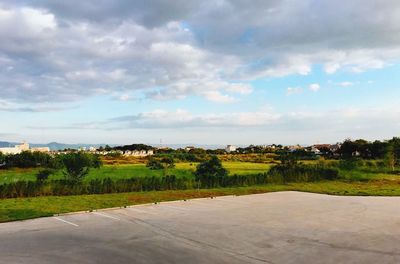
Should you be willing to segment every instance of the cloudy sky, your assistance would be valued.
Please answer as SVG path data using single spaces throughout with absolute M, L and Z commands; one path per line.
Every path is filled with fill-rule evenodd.
M 167 143 L 239 144 L 297 143 L 304 144 L 322 142 L 332 143 L 348 138 L 382 139 L 400 135 L 400 2 L 396 0 L 350 0 L 342 1 L 320 0 L 215 0 L 211 1 L 183 0 L 146 0 L 124 1 L 108 0 L 64 1 L 42 0 L 0 0 L 0 140 L 40 142 L 93 143 L 157 143 L 161 139 Z

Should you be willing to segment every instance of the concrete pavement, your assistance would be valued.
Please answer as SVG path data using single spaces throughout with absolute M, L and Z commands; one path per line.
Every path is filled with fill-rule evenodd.
M 400 263 L 400 197 L 343 197 L 297 192 L 280 192 L 236 197 L 232 196 L 165 203 L 86 213 L 73 214 L 32 220 L 0 224 L 0 263 L 60 263 L 248 263 Z

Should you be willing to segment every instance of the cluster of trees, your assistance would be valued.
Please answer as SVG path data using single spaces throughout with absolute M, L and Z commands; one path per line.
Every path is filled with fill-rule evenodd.
M 130 144 L 132 145 L 128 145 L 113 147 L 114 148 L 109 147 L 109 150 L 113 150 L 130 151 L 144 150 L 146 151 L 155 149 L 152 146 L 144 144 Z M 107 150 L 106 148 L 105 150 Z M 106 147 L 107 149 L 107 146 Z
M 90 168 L 99 168 L 102 164 L 100 158 L 96 155 L 86 153 L 82 152 L 76 153 L 70 153 L 59 156 L 60 161 L 64 168 L 63 173 L 66 178 L 67 179 L 74 182 L 80 182 L 89 172 Z
M 5 169 L 12 168 L 31 168 L 42 167 L 55 168 L 53 169 L 60 168 L 61 164 L 58 159 L 46 153 L 36 152 L 25 151 L 18 154 L 10 155 L 4 155 L 0 152 L 0 164 L 2 164 L 1 168 Z
M 167 170 L 175 167 L 175 163 L 173 158 L 169 156 L 166 156 L 162 157 L 151 157 L 148 161 L 146 165 L 149 168 L 153 170 L 165 170 L 165 175 L 167 174 Z
M 279 156 L 281 163 L 272 167 L 268 172 L 268 175 L 273 178 L 279 182 L 285 183 L 290 182 L 311 182 L 323 180 L 336 180 L 339 176 L 339 172 L 337 169 L 321 164 L 311 165 L 299 163 L 299 156 L 292 154 L 287 154 Z
M 269 147 L 253 145 L 250 145 L 247 147 L 238 148 L 235 153 L 242 154 L 248 154 L 253 153 L 257 154 L 274 153 L 278 150 L 282 149 L 284 147 L 281 145 L 276 145 L 274 144 L 270 146 Z
M 227 171 L 215 155 L 209 160 L 198 165 L 195 174 L 195 179 L 188 177 L 177 177 L 173 175 L 167 175 L 163 177 L 134 177 L 127 179 L 112 180 L 111 178 L 100 179 L 96 179 L 89 181 L 80 181 L 77 185 L 77 180 L 81 179 L 80 177 L 57 180 L 37 181 L 21 181 L 0 185 L 0 198 L 35 197 L 33 196 L 66 195 L 96 194 L 125 192 L 146 191 L 177 190 L 201 188 L 236 187 L 272 183 L 284 183 L 300 181 L 316 181 L 324 179 L 333 179 L 337 176 L 331 170 L 317 170 L 311 171 L 308 166 L 300 167 L 296 164 L 288 174 L 286 165 L 282 166 L 270 173 L 271 172 L 249 175 L 233 175 L 229 176 Z M 81 169 L 82 160 L 74 154 L 63 157 Z M 77 170 L 77 174 L 82 175 L 86 173 L 81 170 Z M 84 165 L 91 166 L 89 163 Z
M 400 137 L 395 137 L 391 139 L 386 141 L 380 141 L 378 140 L 371 142 L 362 139 L 354 140 L 356 141 L 349 140 L 345 140 L 338 151 L 343 159 L 351 159 L 355 157 L 366 159 L 379 159 L 383 160 L 385 164 L 393 170 L 395 170 L 395 168 L 400 166 Z
M 283 184 L 293 182 L 313 182 L 323 180 L 333 180 L 339 178 L 339 173 L 337 169 L 328 167 L 322 164 L 316 165 L 307 165 L 298 163 L 298 157 L 292 154 L 281 156 L 281 163 L 272 167 L 269 172 L 252 175 L 236 175 L 228 176 L 228 171 L 223 166 L 217 156 L 212 156 L 210 160 L 204 162 L 199 164 L 195 172 L 195 180 L 199 187 L 206 188 L 237 186 L 244 186 L 271 183 L 278 183 Z
M 210 150 L 206 150 L 201 148 L 194 148 L 189 150 L 181 149 L 175 149 L 167 148 L 165 149 L 158 149 L 155 156 L 159 157 L 163 157 L 168 156 L 172 158 L 177 161 L 188 162 L 201 162 L 206 160 L 209 158 Z
M 76 182 L 81 181 L 89 172 L 90 168 L 99 168 L 102 164 L 99 156 L 83 152 L 74 152 L 53 156 L 46 153 L 25 151 L 21 153 L 12 155 L 4 155 L 0 153 L 0 160 L 1 168 L 5 169 L 12 168 L 41 168 L 36 176 L 38 181 L 43 181 L 56 172 L 61 169 L 66 179 Z

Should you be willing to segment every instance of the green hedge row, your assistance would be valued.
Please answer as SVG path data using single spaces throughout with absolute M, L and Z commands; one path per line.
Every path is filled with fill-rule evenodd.
M 109 178 L 92 180 L 88 182 L 79 182 L 67 180 L 38 181 L 34 182 L 30 181 L 18 181 L 18 182 L 0 185 L 0 198 L 13 198 L 24 197 L 47 196 L 79 195 L 84 194 L 96 194 L 147 191 L 177 190 L 204 188 L 232 187 L 247 186 L 272 183 L 283 184 L 293 182 L 311 182 L 323 180 L 333 180 L 339 177 L 337 170 L 320 166 L 300 165 L 290 167 L 278 165 L 272 168 L 268 173 L 249 175 L 238 175 L 218 177 L 202 177 L 202 180 L 198 182 L 191 178 L 187 178 L 177 177 L 173 175 L 162 177 L 138 177 L 126 179 L 113 180 Z

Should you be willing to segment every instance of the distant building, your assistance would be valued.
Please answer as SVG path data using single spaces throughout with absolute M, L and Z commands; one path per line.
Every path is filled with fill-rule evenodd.
M 50 152 L 50 148 L 48 147 L 34 147 L 36 148 L 31 148 L 30 151 L 35 152 L 40 152 L 45 153 Z
M 128 150 L 123 152 L 123 156 L 128 156 L 139 157 L 143 157 L 150 156 L 154 154 L 154 151 L 152 150 L 138 150 L 130 151 Z
M 50 152 L 50 149 L 47 147 L 42 147 L 30 148 L 29 144 L 26 142 L 21 143 L 23 144 L 16 145 L 13 147 L 4 148 L 0 148 L 0 152 L 6 155 L 13 155 L 18 154 L 24 151 L 41 152 Z
M 193 146 L 187 146 L 186 148 L 185 146 L 185 151 L 187 151 L 187 152 L 196 148 Z
M 18 154 L 24 151 L 28 151 L 29 149 L 29 144 L 25 142 L 22 143 L 22 144 L 14 146 L 15 147 L 1 148 L 0 147 L 0 152 L 7 155 L 10 154 Z
M 237 147 L 233 145 L 227 145 L 225 149 L 226 152 L 230 153 L 231 152 L 235 152 L 237 149 Z
M 295 151 L 304 149 L 302 146 L 298 145 L 290 145 L 292 146 L 287 146 L 287 148 L 290 152 L 294 152 Z

